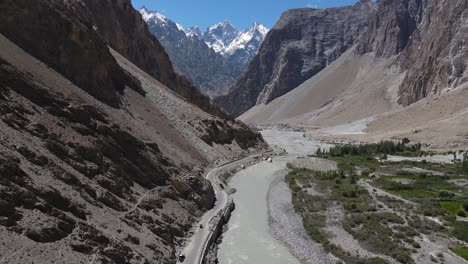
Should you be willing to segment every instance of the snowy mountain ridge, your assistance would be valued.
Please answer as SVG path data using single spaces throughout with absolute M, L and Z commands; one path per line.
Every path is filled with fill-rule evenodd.
M 268 31 L 266 27 L 255 22 L 251 28 L 241 31 L 232 25 L 229 21 L 219 22 L 209 27 L 203 32 L 197 26 L 186 28 L 158 12 L 148 10 L 144 7 L 140 9 L 141 16 L 148 25 L 149 29 L 158 39 L 168 54 L 177 72 L 186 77 L 193 83 L 203 92 L 213 98 L 219 95 L 226 93 L 229 88 L 240 76 L 257 52 Z
M 177 25 L 178 30 L 183 32 L 188 37 L 197 37 L 202 40 L 217 53 L 225 57 L 230 57 L 240 50 L 248 50 L 250 54 L 254 50 L 254 56 L 269 30 L 268 28 L 261 24 L 254 22 L 252 27 L 243 31 L 241 31 L 234 26 L 228 21 L 221 22 L 214 24 L 206 29 L 206 31 L 202 33 L 198 26 L 194 26 L 186 29 L 181 25 L 170 20 L 170 19 L 158 12 L 148 10 L 146 7 L 141 7 L 140 12 L 143 18 L 148 24 L 153 23 L 159 24 L 162 26 L 166 26 L 171 22 Z

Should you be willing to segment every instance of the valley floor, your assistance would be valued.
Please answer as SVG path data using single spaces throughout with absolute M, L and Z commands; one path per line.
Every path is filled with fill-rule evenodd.
M 462 168 L 462 162 L 453 163 L 453 154 L 437 155 L 433 153 L 417 150 L 408 157 L 403 157 L 401 152 L 389 155 L 386 160 L 379 161 L 380 155 L 341 156 L 328 154 L 321 157 L 312 157 L 318 148 L 327 149 L 332 146 L 316 141 L 307 140 L 302 132 L 267 130 L 262 133 L 270 145 L 285 148 L 289 154 L 281 157 L 275 157 L 273 163 L 263 162 L 236 174 L 228 184 L 238 191 L 232 196 L 237 206 L 219 248 L 218 255 L 220 263 L 338 263 L 444 263 L 466 263 L 467 241 L 468 228 L 465 207 L 468 190 L 468 175 Z M 457 153 L 458 160 L 463 153 Z
M 291 197 L 288 190 L 283 188 L 280 192 L 276 192 L 277 188 L 287 187 L 282 180 L 287 173 L 286 164 L 299 156 L 309 153 L 313 153 L 319 148 L 328 147 L 325 143 L 308 141 L 303 137 L 303 133 L 288 131 L 267 130 L 262 132 L 265 139 L 273 148 L 278 147 L 286 150 L 287 154 L 280 157 L 273 157 L 272 163 L 264 161 L 239 172 L 229 182 L 229 186 L 238 190 L 231 196 L 236 204 L 236 209 L 233 213 L 226 232 L 219 247 L 218 256 L 220 264 L 238 263 L 331 263 L 331 257 L 321 249 L 319 244 L 314 242 L 307 237 L 301 223 L 301 219 L 294 213 L 290 201 Z

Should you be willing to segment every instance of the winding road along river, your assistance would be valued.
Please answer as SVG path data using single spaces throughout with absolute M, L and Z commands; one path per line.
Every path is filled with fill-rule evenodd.
M 232 195 L 236 206 L 228 225 L 228 229 L 224 235 L 218 253 L 219 263 L 224 264 L 240 264 L 244 263 L 265 264 L 299 264 L 300 262 L 296 256 L 301 257 L 296 250 L 291 250 L 295 245 L 286 246 L 288 242 L 276 240 L 272 232 L 268 208 L 267 195 L 275 195 L 275 193 L 268 193 L 272 183 L 280 177 L 284 177 L 286 173 L 286 163 L 300 156 L 304 156 L 315 152 L 318 147 L 324 147 L 322 143 L 309 141 L 303 137 L 303 133 L 285 131 L 267 130 L 262 132 L 265 139 L 271 146 L 276 146 L 286 149 L 287 155 L 280 157 L 273 157 L 273 163 L 261 162 L 237 173 L 231 180 L 229 185 L 238 191 Z M 295 231 L 301 228 L 300 221 L 291 211 Z M 307 240 L 302 233 L 300 240 Z M 321 260 L 314 263 L 321 263 Z

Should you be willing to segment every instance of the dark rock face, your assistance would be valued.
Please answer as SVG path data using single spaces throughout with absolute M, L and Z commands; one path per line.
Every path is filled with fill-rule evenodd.
M 139 12 L 133 9 L 130 0 L 106 0 L 102 1 L 86 0 L 81 1 L 75 0 L 70 3 L 74 12 L 79 15 L 82 20 L 87 21 L 90 25 L 94 25 L 99 36 L 111 47 L 147 73 L 177 93 L 207 112 L 223 118 L 228 118 L 228 116 L 214 104 L 211 101 L 207 96 L 203 94 L 186 78 L 175 73 L 172 63 L 164 49 L 154 35 L 148 30 L 148 26 L 142 18 Z
M 374 52 L 376 56 L 386 58 L 397 55 L 399 64 L 403 70 L 408 70 L 399 91 L 399 103 L 405 106 L 418 101 L 430 95 L 439 93 L 444 89 L 457 86 L 468 81 L 467 67 L 468 53 L 464 47 L 468 33 L 466 22 L 466 17 L 468 13 L 468 2 L 464 0 L 457 1 L 427 0 L 385 0 L 377 2 L 378 12 L 370 18 L 369 29 L 359 48 L 360 53 Z
M 311 9 L 298 9 L 285 12 L 275 26 L 267 35 L 257 55 L 253 60 L 246 71 L 231 89 L 228 94 L 215 99 L 226 111 L 236 116 L 241 114 L 257 104 L 267 103 L 276 98 L 290 91 L 306 80 L 315 75 L 356 43 L 366 28 L 368 14 L 372 12 L 373 4 L 369 1 L 364 1 L 353 6 L 321 10 Z
M 422 99 L 432 93 L 440 93 L 443 89 L 460 86 L 462 84 L 468 82 L 468 51 L 466 48 L 466 41 L 468 38 L 468 26 L 466 18 L 468 15 L 468 1 L 461 0 L 448 2 L 437 0 L 432 2 L 432 6 L 429 12 L 425 13 L 419 27 L 421 38 L 417 38 L 417 34 L 413 34 L 413 42 L 411 46 L 403 55 L 402 62 L 402 67 L 409 70 L 399 90 L 399 102 L 403 105 L 408 105 Z
M 410 37 L 417 28 L 417 24 L 421 21 L 422 9 L 423 9 L 422 0 L 400 1 L 390 1 L 379 1 L 377 5 L 377 11 L 369 17 L 369 22 L 368 29 L 362 41 L 359 43 L 358 52 L 362 54 L 373 51 L 378 57 L 390 57 L 404 50 L 410 42 Z
M 76 84 L 97 98 L 115 107 L 120 105 L 119 94 L 128 86 L 142 93 L 138 83 L 133 81 L 117 64 L 115 60 L 97 34 L 92 30 L 92 25 L 79 20 L 60 4 L 53 0 L 41 1 L 34 6 L 34 10 L 29 8 L 30 2 L 25 0 L 13 1 L 8 0 L 0 2 L 0 10 L 3 18 L 0 27 L 0 32 L 24 49 L 70 79 Z M 54 31 L 47 29 L 51 24 L 63 34 L 57 36 Z M 49 51 L 54 48 L 53 54 Z
M 229 144 L 233 143 L 234 139 L 243 149 L 255 148 L 258 143 L 258 134 L 253 132 L 252 132 L 250 128 L 243 124 L 237 126 L 233 126 L 229 124 L 222 122 L 218 120 L 204 120 L 203 122 L 206 128 L 203 135 L 200 137 L 203 141 L 211 146 L 215 143 L 220 145 Z

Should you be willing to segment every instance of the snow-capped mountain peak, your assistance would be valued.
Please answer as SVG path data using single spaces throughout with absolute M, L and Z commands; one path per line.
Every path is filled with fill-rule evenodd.
M 261 43 L 265 37 L 268 31 L 266 27 L 256 22 L 254 22 L 251 28 L 243 31 L 239 30 L 235 27 L 227 20 L 215 24 L 207 28 L 203 34 L 198 27 L 191 27 L 185 30 L 182 25 L 174 22 L 165 16 L 155 11 L 151 11 L 145 7 L 142 7 L 139 11 L 141 14 L 143 19 L 150 25 L 156 26 L 157 25 L 162 29 L 170 30 L 178 35 L 183 34 L 188 38 L 196 37 L 206 43 L 207 46 L 215 51 L 225 57 L 231 56 L 237 52 L 244 50 L 248 53 L 246 61 L 255 55 Z
M 182 25 L 179 24 L 174 22 L 165 16 L 160 13 L 156 11 L 151 11 L 146 8 L 147 7 L 142 7 L 139 11 L 142 16 L 143 20 L 149 25 L 150 29 L 158 30 L 174 32 L 172 34 L 178 35 L 179 38 L 186 35 L 186 32 Z
M 268 30 L 267 28 L 260 24 L 255 22 L 252 27 L 243 31 L 239 30 L 228 21 L 217 23 L 209 27 L 203 32 L 197 27 L 191 27 L 184 29 L 184 27 L 158 12 L 142 7 L 139 11 L 146 22 L 150 30 L 158 39 L 170 56 L 176 71 L 186 76 L 206 92 L 212 95 L 223 93 L 228 86 L 239 76 L 251 60 L 256 54 Z M 204 65 L 204 67 L 194 69 L 193 65 Z
M 217 52 L 222 54 L 227 47 L 241 32 L 236 28 L 228 21 L 226 21 L 215 24 L 207 28 L 206 32 L 204 33 L 203 38 L 206 44 L 211 48 Z
M 182 25 L 181 25 L 177 23 L 176 24 L 177 28 L 181 31 L 185 32 L 186 34 L 185 30 Z
M 245 50 L 249 55 L 248 57 L 255 55 L 261 43 L 265 37 L 268 31 L 266 27 L 256 22 L 254 22 L 251 28 L 241 32 L 238 31 L 237 36 L 231 40 L 223 42 L 217 42 L 213 45 L 213 49 L 218 52 L 225 56 L 232 56 L 237 52 L 241 50 Z
M 252 29 L 257 30 L 258 30 L 259 33 L 264 37 L 265 37 L 269 30 L 268 28 L 267 28 L 263 25 L 256 22 L 254 22 Z
M 207 31 L 210 32 L 219 31 L 220 33 L 227 32 L 234 32 L 238 31 L 229 21 L 225 20 L 224 22 L 220 22 L 208 27 Z
M 143 18 L 145 22 L 150 23 L 148 22 L 154 21 L 152 22 L 160 21 L 164 23 L 166 23 L 168 22 L 168 18 L 161 14 L 160 13 L 148 10 L 146 7 L 142 7 L 139 11 Z
M 207 45 L 217 52 L 224 56 L 228 56 L 232 55 L 239 50 L 246 49 L 255 49 L 254 56 L 261 43 L 269 30 L 266 27 L 256 22 L 254 22 L 252 27 L 242 32 L 236 28 L 228 21 L 224 21 L 207 28 L 207 30 L 204 34 L 203 38 Z
M 200 27 L 191 27 L 186 30 L 185 29 L 186 36 L 190 38 L 191 37 L 196 37 L 200 39 L 204 38 L 203 37 L 203 35 L 200 29 L 198 28 Z

